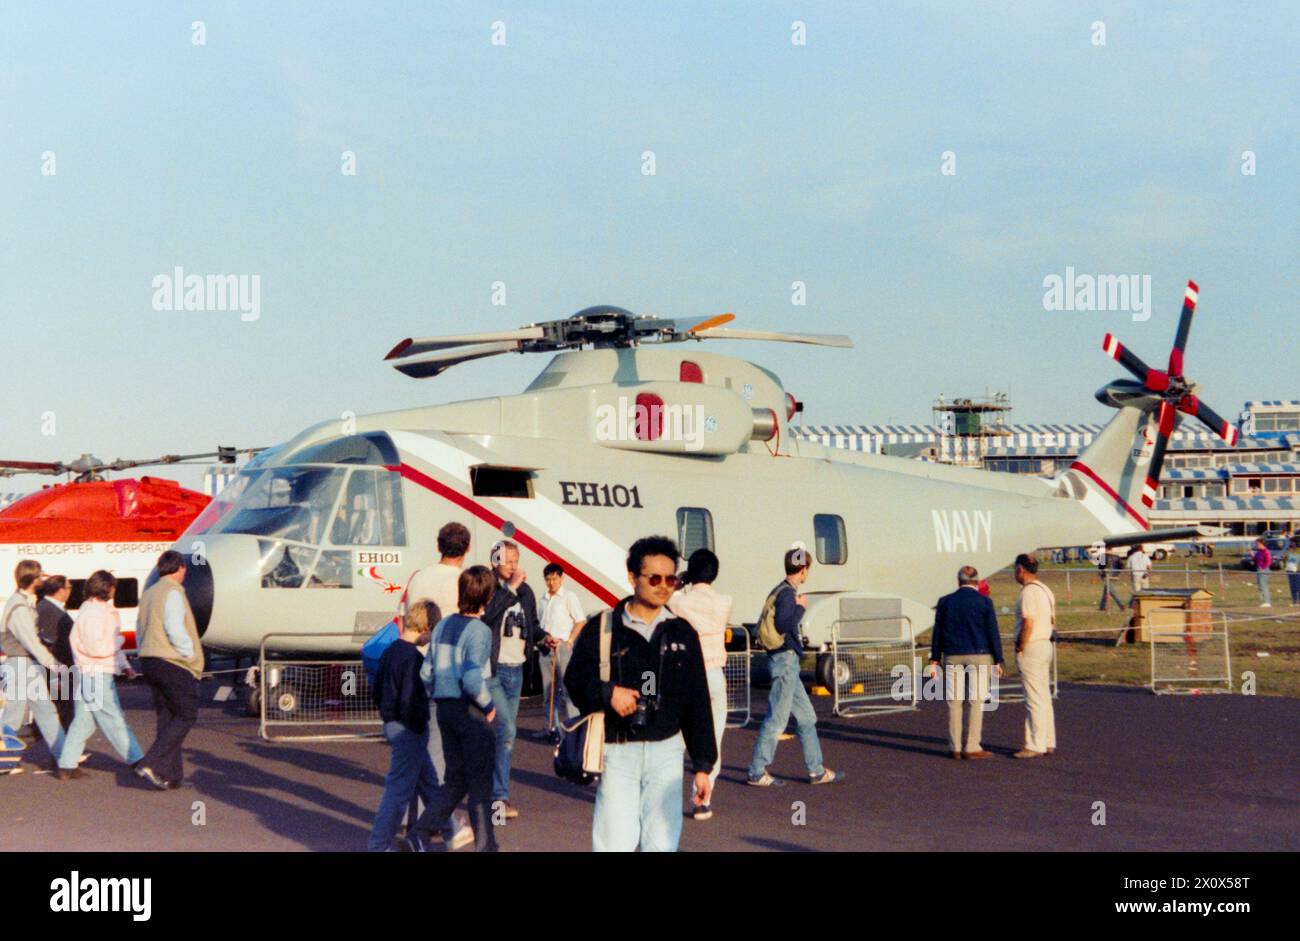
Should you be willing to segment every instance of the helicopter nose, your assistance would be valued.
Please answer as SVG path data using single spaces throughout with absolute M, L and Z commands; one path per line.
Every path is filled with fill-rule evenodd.
M 196 622 L 198 633 L 201 637 L 205 634 L 211 619 L 214 594 L 214 584 L 211 564 L 205 560 L 201 560 L 199 564 L 187 564 L 183 586 Z
M 213 605 L 214 593 L 212 567 L 206 558 L 198 557 L 196 553 L 185 553 L 185 578 L 182 584 L 194 616 L 199 637 L 204 635 L 210 623 Z M 160 578 L 156 566 L 151 571 L 145 582 L 145 589 L 151 587 Z

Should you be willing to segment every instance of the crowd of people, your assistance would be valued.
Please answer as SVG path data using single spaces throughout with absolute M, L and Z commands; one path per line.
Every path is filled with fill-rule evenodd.
M 67 609 L 73 586 L 65 576 L 45 573 L 37 560 L 20 560 L 14 572 L 16 589 L 0 614 L 0 652 L 3 656 L 3 727 L 18 731 L 29 713 L 48 750 L 55 780 L 66 781 L 85 777 L 86 744 L 97 727 L 120 757 L 149 785 L 161 791 L 185 787 L 182 760 L 182 743 L 196 721 L 204 657 L 195 620 L 182 586 L 186 569 L 183 555 L 169 549 L 157 561 L 158 580 L 140 597 L 136 639 L 140 670 L 151 689 L 157 720 L 155 739 L 147 752 L 142 750 L 122 708 L 116 687 L 117 676 L 136 677 L 123 652 L 124 640 L 114 599 L 118 581 L 109 571 L 97 570 L 87 579 L 75 618 Z M 5 774 L 23 773 L 23 763 L 7 766 Z
M 699 549 L 682 565 L 676 543 L 658 535 L 637 540 L 627 551 L 628 594 L 610 611 L 587 614 L 558 562 L 545 566 L 541 597 L 528 585 L 517 544 L 505 538 L 491 548 L 489 565 L 468 565 L 472 534 L 460 523 L 447 523 L 437 534 L 439 560 L 410 577 L 397 620 L 397 635 L 380 657 L 371 688 L 392 757 L 368 844 L 370 851 L 394 850 L 404 815 L 417 799 L 422 810 L 403 838 L 414 851 L 474 845 L 479 852 L 497 850 L 496 827 L 520 815 L 511 801 L 511 767 L 526 666 L 535 655 L 542 679 L 546 739 L 557 746 L 589 716 L 603 715 L 603 752 L 592 825 L 592 845 L 597 851 L 676 850 L 684 817 L 711 819 L 728 710 L 725 671 L 733 599 L 713 588 L 721 565 L 712 550 Z M 26 559 L 15 570 L 16 589 L 0 615 L 0 646 L 6 675 L 3 725 L 16 730 L 29 713 L 62 781 L 84 777 L 85 744 L 97 728 L 143 781 L 161 791 L 185 786 L 182 743 L 196 721 L 204 655 L 184 587 L 185 557 L 169 550 L 157 560 L 158 579 L 140 597 L 137 628 L 138 666 L 152 693 L 157 722 L 153 744 L 144 752 L 126 718 L 116 690 L 116 677 L 136 675 L 125 658 L 112 573 L 98 570 L 86 580 L 79 610 L 67 611 L 72 583 Z M 767 594 L 756 637 L 767 656 L 771 677 L 768 705 L 749 761 L 746 784 L 762 788 L 785 784 L 769 772 L 779 741 L 797 737 L 810 785 L 839 784 L 845 775 L 824 766 L 814 708 L 800 676 L 805 597 L 800 591 L 812 568 L 808 552 L 797 546 L 783 555 L 784 578 Z M 929 659 L 932 679 L 944 671 L 950 757 L 972 761 L 993 757 L 980 743 L 991 683 L 1005 674 L 997 612 L 975 567 L 966 565 L 957 570 L 957 590 L 938 600 Z M 1026 696 L 1024 743 L 1016 759 L 1042 758 L 1057 748 L 1050 679 L 1057 604 L 1032 555 L 1016 557 L 1015 653 Z M 1126 558 L 1135 594 L 1145 586 L 1151 564 L 1138 546 Z M 1300 544 L 1293 542 L 1286 563 L 1294 603 L 1300 602 Z M 1112 569 L 1102 561 L 1102 608 L 1120 600 L 1111 587 Z M 683 813 L 683 767 L 690 779 L 690 805 Z M 468 823 L 456 812 L 464 801 Z

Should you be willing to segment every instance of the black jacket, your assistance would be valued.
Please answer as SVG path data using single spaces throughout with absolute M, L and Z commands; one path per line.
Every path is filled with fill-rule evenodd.
M 706 672 L 697 632 L 685 619 L 671 616 L 658 625 L 649 642 L 623 623 L 623 611 L 629 599 L 624 599 L 613 609 L 610 683 L 600 682 L 599 657 L 600 614 L 593 615 L 580 630 L 563 680 L 575 706 L 583 716 L 604 709 L 607 743 L 666 740 L 681 731 L 695 772 L 710 772 L 718 759 Z M 622 718 L 609 706 L 613 685 L 644 691 L 650 677 L 656 678 L 657 708 L 647 714 L 645 727 L 634 727 L 631 716 Z
M 495 675 L 498 664 L 502 627 L 507 612 L 517 604 L 522 608 L 524 620 L 523 637 L 526 654 L 543 642 L 546 635 L 542 632 L 538 616 L 535 595 L 527 582 L 521 583 L 517 592 L 502 585 L 498 578 L 496 587 L 485 609 L 481 619 L 489 628 L 492 634 L 491 663 Z
M 397 721 L 419 735 L 428 729 L 430 707 L 426 688 L 419 676 L 425 658 L 415 645 L 398 638 L 384 652 L 377 667 L 372 696 L 384 722 Z
M 939 600 L 936 609 L 930 656 L 930 660 L 941 661 L 944 655 L 960 655 L 987 654 L 993 656 L 995 663 L 1002 664 L 1004 660 L 996 613 L 992 600 L 982 595 L 974 587 L 963 587 Z
M 70 667 L 74 665 L 74 658 L 70 642 L 70 635 L 74 622 L 73 617 L 65 610 L 60 608 L 53 602 L 48 599 L 43 599 L 37 604 L 36 615 L 38 635 L 52 655 L 62 664 Z

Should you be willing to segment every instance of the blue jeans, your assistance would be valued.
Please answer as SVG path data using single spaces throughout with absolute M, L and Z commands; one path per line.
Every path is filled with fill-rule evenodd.
M 1260 595 L 1261 605 L 1266 605 L 1271 603 L 1269 581 L 1269 570 L 1259 570 L 1256 572 L 1257 580 L 1257 585 Z
M 59 768 L 70 770 L 77 767 L 86 743 L 97 725 L 119 756 L 130 765 L 142 760 L 144 754 L 126 719 L 116 690 L 115 677 L 107 673 L 88 673 L 82 675 L 74 705 L 74 717 L 67 730 L 64 744 L 58 759 Z
M 572 655 L 572 645 L 562 642 L 554 651 L 543 655 L 539 659 L 543 688 L 543 708 L 547 711 L 548 721 L 546 732 L 561 731 L 564 723 L 573 721 L 579 717 L 576 707 L 570 702 L 563 678 Z M 552 685 L 552 670 L 554 670 L 554 682 Z
M 27 708 L 31 707 L 35 722 L 52 756 L 57 760 L 61 754 L 65 738 L 64 730 L 59 720 L 57 709 L 50 697 L 46 669 L 36 661 L 26 657 L 9 656 L 5 666 L 5 705 L 1 722 L 17 731 L 22 724 Z
M 488 681 L 489 690 L 496 712 L 493 724 L 496 738 L 496 752 L 492 791 L 492 802 L 509 800 L 509 784 L 513 746 L 516 738 L 517 720 L 523 681 L 523 667 L 498 664 L 494 676 Z
M 1287 574 L 1292 601 L 1293 604 L 1300 603 L 1300 572 L 1290 572 Z
M 678 734 L 664 741 L 606 744 L 604 754 L 604 771 L 599 780 L 593 822 L 593 850 L 597 852 L 633 852 L 639 847 L 643 852 L 676 852 L 682 827 L 684 739 Z
M 815 726 L 816 720 L 815 711 L 801 680 L 799 670 L 799 657 L 794 651 L 782 650 L 769 656 L 772 679 L 767 712 L 760 729 L 748 773 L 750 779 L 760 778 L 774 759 L 779 735 L 784 731 L 791 714 L 796 721 L 796 732 L 802 748 L 804 761 L 810 777 L 820 777 L 824 771 L 822 755 Z
M 416 733 L 400 722 L 389 721 L 384 723 L 384 734 L 392 749 L 390 765 L 385 781 L 385 787 L 367 846 L 368 851 L 381 852 L 389 849 L 405 811 L 416 792 L 427 807 L 436 801 L 437 788 L 433 764 L 428 751 L 428 733 Z

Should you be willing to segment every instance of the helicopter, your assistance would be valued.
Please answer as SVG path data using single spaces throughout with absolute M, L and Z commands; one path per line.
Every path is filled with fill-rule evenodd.
M 1189 285 L 1168 370 L 1154 370 L 1108 334 L 1103 348 L 1138 378 L 1110 381 L 1095 396 L 1117 412 L 1079 459 L 1054 478 L 1027 477 L 831 448 L 790 435 L 790 423 L 803 406 L 775 373 L 758 364 L 703 350 L 705 341 L 758 340 L 850 349 L 846 336 L 734 329 L 733 315 L 665 320 L 606 305 L 508 331 L 403 339 L 384 358 L 404 376 L 428 380 L 465 363 L 493 356 L 551 353 L 551 360 L 521 393 L 409 408 L 317 424 L 254 458 L 186 531 L 175 547 L 193 558 L 184 583 L 206 647 L 236 655 L 256 652 L 269 633 L 267 650 L 313 656 L 352 656 L 374 631 L 390 620 L 409 575 L 436 559 L 435 534 L 453 519 L 470 528 L 472 561 L 485 561 L 490 547 L 503 537 L 518 543 L 525 570 L 558 561 L 588 612 L 613 605 L 627 593 L 626 550 L 635 539 L 654 532 L 674 535 L 684 555 L 707 546 L 723 561 L 717 588 L 733 596 L 738 621 L 755 623 L 768 590 L 783 577 L 782 556 L 792 545 L 805 547 L 813 560 L 802 629 L 808 649 L 820 652 L 818 676 L 829 670 L 831 639 L 913 639 L 932 625 L 934 599 L 950 590 L 956 569 L 965 563 L 991 574 L 1034 547 L 1133 543 L 1192 534 L 1192 529 L 1152 532 L 1148 516 L 1153 486 L 1178 414 L 1193 415 L 1227 438 L 1236 432 L 1197 397 L 1181 366 L 1197 292 Z
M 107 569 L 119 579 L 114 604 L 119 609 L 126 649 L 134 649 L 136 616 L 140 590 L 161 552 L 169 549 L 210 501 L 210 496 L 180 486 L 176 481 L 152 476 L 108 480 L 106 474 L 155 465 L 180 465 L 208 458 L 232 465 L 238 457 L 234 448 L 219 447 L 214 453 L 186 455 L 166 455 L 152 459 L 103 461 L 87 453 L 68 463 L 0 460 L 0 477 L 30 474 L 69 477 L 68 481 L 47 486 L 0 509 L 0 574 L 12 572 L 19 559 L 35 559 L 46 573 L 67 575 L 73 588 L 66 607 L 75 611 L 81 606 L 85 581 L 94 570 Z

